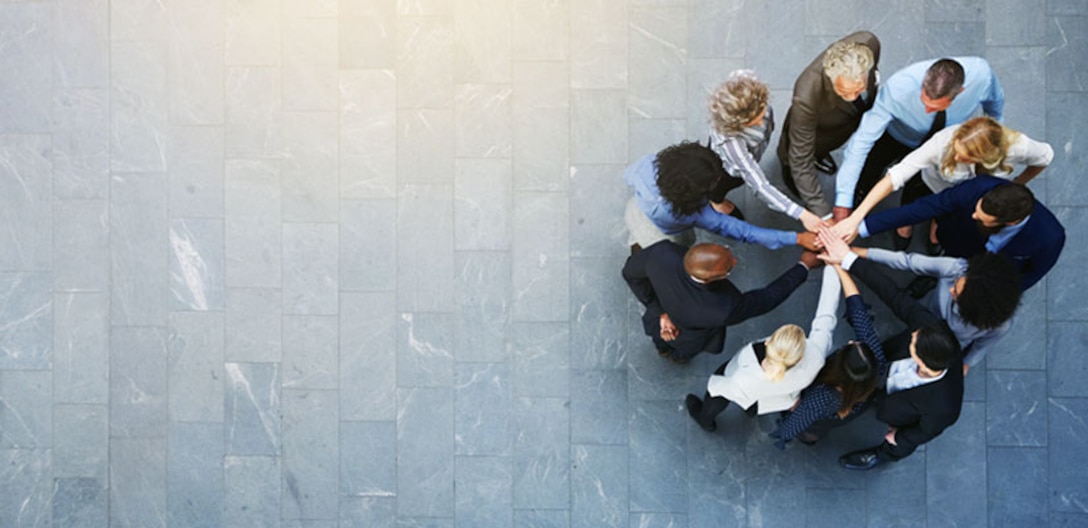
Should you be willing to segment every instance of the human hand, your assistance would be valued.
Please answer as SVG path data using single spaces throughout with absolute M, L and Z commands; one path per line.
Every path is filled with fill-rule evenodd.
M 895 436 L 897 431 L 897 427 L 890 427 L 884 438 L 886 442 L 894 446 L 898 445 L 896 444 Z
M 822 228 L 818 234 L 818 238 L 826 250 L 826 254 L 821 254 L 820 258 L 826 262 L 832 264 L 840 264 L 850 251 L 850 247 L 841 238 L 834 234 L 832 229 Z
M 659 324 L 661 329 L 660 336 L 664 341 L 672 341 L 676 339 L 680 333 L 678 329 L 671 320 L 671 319 L 666 312 L 659 317 Z
M 858 235 L 858 228 L 862 219 L 853 214 L 835 223 L 831 228 L 833 234 L 847 243 L 852 242 Z
M 810 270 L 820 267 L 823 263 L 818 254 L 812 251 L 804 250 L 801 255 L 800 262 Z
M 712 209 L 719 213 L 726 215 L 730 215 L 734 210 L 736 206 L 730 200 L 726 199 L 721 202 L 710 202 Z
M 838 222 L 848 217 L 851 213 L 852 209 L 844 207 L 834 206 L 832 212 L 832 217 L 835 222 Z
M 804 210 L 801 214 L 799 218 L 807 231 L 815 233 L 821 227 L 830 227 L 825 221 L 808 210 Z
M 809 251 L 817 251 L 822 247 L 815 233 L 807 232 L 797 232 L 796 244 Z

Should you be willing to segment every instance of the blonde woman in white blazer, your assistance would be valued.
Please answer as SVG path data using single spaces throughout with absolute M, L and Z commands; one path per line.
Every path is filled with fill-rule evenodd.
M 708 381 L 706 394 L 703 400 L 692 394 L 687 394 L 686 403 L 689 414 L 706 431 L 716 431 L 715 419 L 732 401 L 751 415 L 771 413 L 790 409 L 797 401 L 802 390 L 810 385 L 824 364 L 826 356 L 831 352 L 833 333 L 837 323 L 836 313 L 840 296 L 840 283 L 834 269 L 828 265 L 824 271 L 818 306 L 807 340 L 801 328 L 791 324 L 784 325 L 768 338 L 748 344 L 731 359 L 718 368 Z

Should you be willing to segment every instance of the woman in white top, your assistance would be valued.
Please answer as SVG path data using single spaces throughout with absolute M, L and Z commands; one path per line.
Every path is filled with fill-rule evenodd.
M 737 186 L 747 184 L 768 207 L 800 221 L 807 230 L 815 232 L 824 222 L 819 217 L 787 197 L 770 183 L 760 167 L 759 162 L 770 140 L 774 127 L 773 112 L 769 104 L 769 89 L 749 70 L 737 70 L 730 73 L 727 79 L 710 98 L 710 146 L 722 159 L 723 165 L 729 177 L 725 179 L 711 191 L 711 204 L 717 211 L 744 219 L 732 202 L 725 198 L 725 194 Z
M 708 382 L 704 400 L 691 393 L 686 396 L 686 405 L 689 413 L 704 430 L 712 431 L 716 430 L 715 417 L 733 402 L 751 414 L 765 414 L 790 409 L 797 401 L 802 390 L 809 386 L 825 363 L 826 356 L 831 352 L 832 336 L 837 322 L 836 313 L 839 303 L 839 280 L 834 269 L 830 265 L 824 270 L 822 287 L 816 313 L 807 340 L 802 329 L 796 325 L 788 324 L 777 329 L 768 339 L 747 344 L 730 360 L 717 369 Z
M 832 229 L 834 233 L 852 239 L 860 223 L 873 208 L 891 193 L 902 188 L 917 174 L 921 173 L 921 180 L 931 193 L 937 193 L 982 173 L 1026 184 L 1046 168 L 1054 157 L 1050 144 L 1034 140 L 1022 133 L 1003 126 L 991 117 L 985 116 L 971 119 L 961 124 L 948 127 L 940 131 L 889 169 L 854 212 Z M 897 231 L 900 237 L 909 239 L 912 227 L 908 226 Z M 1024 170 L 1014 178 L 1012 165 L 1024 165 Z

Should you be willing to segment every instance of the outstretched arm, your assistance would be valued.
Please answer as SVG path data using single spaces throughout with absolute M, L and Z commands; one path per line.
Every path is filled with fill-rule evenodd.
M 831 266 L 826 266 L 823 273 L 820 296 L 807 341 L 814 349 L 820 351 L 825 356 L 830 353 L 833 335 L 837 322 L 836 314 L 838 309 L 841 289 L 839 279 L 835 269 Z
M 785 214 L 795 219 L 799 219 L 805 210 L 770 184 L 759 165 L 749 152 L 743 140 L 735 138 L 721 136 L 712 129 L 713 144 L 714 150 L 718 153 L 722 160 L 724 168 L 728 174 L 741 178 L 757 195 L 771 209 Z
M 799 243 L 798 232 L 770 229 L 753 225 L 728 215 L 719 213 L 707 204 L 693 218 L 695 226 L 720 235 L 747 243 L 757 244 L 773 250 Z
M 780 304 L 804 282 L 808 273 L 808 268 L 799 262 L 765 287 L 760 289 L 745 292 L 736 306 L 724 322 L 725 325 L 734 325 L 756 316 L 769 312 Z

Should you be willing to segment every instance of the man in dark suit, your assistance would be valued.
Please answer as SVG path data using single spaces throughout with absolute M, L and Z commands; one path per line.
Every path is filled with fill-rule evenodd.
M 979 175 L 945 191 L 922 198 L 908 205 L 872 214 L 865 219 L 858 230 L 859 236 L 866 236 L 902 226 L 913 225 L 929 219 L 937 219 L 937 237 L 947 256 L 966 258 L 987 251 L 1005 255 L 1013 261 L 1022 275 L 1022 289 L 1026 291 L 1043 277 L 1056 263 L 1064 246 L 1065 238 L 1064 228 L 1047 208 L 1036 200 L 1027 187 L 987 175 Z
M 720 353 L 724 345 L 726 326 L 736 324 L 774 309 L 805 281 L 809 269 L 820 264 L 814 253 L 804 252 L 801 261 L 764 288 L 741 293 L 727 278 L 737 261 L 729 249 L 717 244 L 698 244 L 688 249 L 666 239 L 638 252 L 627 260 L 622 273 L 630 288 L 647 309 L 642 318 L 645 333 L 651 337 L 661 355 L 679 363 L 685 363 L 700 352 Z
M 828 261 L 842 262 L 842 267 L 865 283 L 907 326 L 908 330 L 884 342 L 882 347 L 888 359 L 887 372 L 881 376 L 880 385 L 874 396 L 878 420 L 890 426 L 881 444 L 846 454 L 839 458 L 840 465 L 849 469 L 867 470 L 885 462 L 899 460 L 913 453 L 919 446 L 932 440 L 957 421 L 961 411 L 964 389 L 961 354 L 957 340 L 943 320 L 899 287 L 873 262 L 859 258 L 839 239 L 825 230 L 821 238 L 828 250 Z
M 830 173 L 835 172 L 835 165 L 830 153 L 844 144 L 859 125 L 863 113 L 872 106 L 877 94 L 877 68 L 880 52 L 880 43 L 875 35 L 867 31 L 859 31 L 844 37 L 830 46 L 808 65 L 795 82 L 791 106 L 786 116 L 778 150 L 778 157 L 782 165 L 783 179 L 789 190 L 803 200 L 807 208 L 818 216 L 824 216 L 831 212 L 831 204 L 825 199 L 815 169 Z

